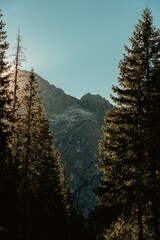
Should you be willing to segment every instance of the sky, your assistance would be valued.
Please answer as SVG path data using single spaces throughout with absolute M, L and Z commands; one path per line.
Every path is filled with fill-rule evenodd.
M 118 65 L 125 52 L 124 45 L 130 46 L 129 39 L 132 35 L 134 28 L 141 16 L 144 8 L 148 6 L 152 12 L 154 25 L 160 29 L 160 0 L 0 0 L 0 8 L 3 14 L 3 20 L 6 24 L 7 37 L 10 47 L 7 54 L 10 55 L 15 52 L 14 46 L 16 45 L 16 39 L 19 28 L 22 36 L 21 44 L 27 60 L 23 64 L 23 69 L 29 70 L 34 67 L 35 72 L 55 86 L 64 90 L 65 93 L 75 97 L 80 98 L 85 94 L 89 92 L 92 94 L 98 94 L 110 101 L 110 95 L 112 92 L 112 85 L 118 85 L 118 78 L 119 72 Z

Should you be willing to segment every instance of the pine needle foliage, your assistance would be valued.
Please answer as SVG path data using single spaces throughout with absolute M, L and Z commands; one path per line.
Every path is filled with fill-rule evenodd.
M 3 15 L 0 10 L 0 239 L 10 239 L 12 235 L 14 239 L 14 224 L 16 217 L 16 212 L 17 192 L 16 181 L 15 181 L 17 174 L 15 166 L 12 161 L 12 157 L 11 152 L 9 141 L 8 141 L 11 136 L 11 129 L 10 127 L 12 118 L 11 111 L 11 105 L 12 101 L 10 91 L 9 89 L 10 77 L 9 71 L 10 67 L 6 59 L 6 52 L 9 46 L 6 40 L 7 37 L 6 32 L 4 29 L 5 25 L 1 19 Z
M 21 95 L 19 91 L 23 89 L 19 80 L 21 63 L 23 59 L 22 55 L 21 40 L 20 33 L 18 33 L 16 51 L 13 67 L 14 69 L 14 74 L 9 73 L 10 67 L 6 59 L 6 51 L 9 46 L 6 40 L 6 33 L 4 30 L 5 25 L 1 19 L 2 15 L 0 11 L 0 239 L 10 240 L 11 239 L 16 240 L 20 239 L 27 240 L 50 240 L 54 239 L 61 240 L 63 239 L 68 240 L 75 239 L 75 230 L 73 226 L 78 226 L 78 222 L 73 216 L 74 209 L 72 205 L 72 201 L 69 187 L 69 183 L 66 170 L 61 163 L 62 159 L 58 151 L 55 149 L 50 129 L 48 120 L 46 120 L 44 110 L 42 106 L 41 92 L 39 88 L 34 71 L 32 69 L 27 78 L 27 80 L 23 79 L 26 83 Z M 78 239 L 82 239 L 80 234 Z M 81 234 L 81 230 L 78 232 Z
M 21 226 L 22 230 L 22 236 L 27 236 L 27 231 L 31 239 L 53 239 L 56 234 L 58 239 L 67 238 L 68 234 L 67 229 L 69 222 L 69 203 L 67 199 L 67 191 L 63 186 L 63 168 L 60 162 L 61 158 L 57 150 L 55 150 L 51 133 L 49 129 L 49 122 L 45 118 L 44 110 L 42 106 L 39 87 L 37 82 L 35 73 L 32 69 L 28 77 L 24 90 L 24 95 L 21 100 L 22 104 L 21 127 L 21 135 L 22 143 L 21 148 L 21 164 L 20 168 L 21 182 L 20 188 L 22 205 L 22 214 L 24 221 Z M 26 227 L 26 226 L 28 226 L 28 231 Z
M 130 231 L 130 235 L 127 239 L 137 239 L 141 240 L 146 239 L 160 239 L 159 220 L 160 174 L 160 156 L 159 152 L 160 146 L 160 54 L 160 31 L 153 26 L 153 22 L 151 12 L 147 7 L 143 12 L 142 18 L 135 27 L 132 38 L 130 38 L 131 48 L 125 47 L 127 54 L 124 54 L 124 58 L 120 62 L 119 66 L 120 70 L 120 75 L 118 79 L 119 83 L 119 87 L 113 85 L 114 96 L 110 96 L 115 103 L 114 110 L 107 112 L 104 120 L 106 125 L 103 127 L 104 139 L 99 142 L 99 157 L 100 163 L 98 167 L 103 172 L 103 176 L 101 186 L 97 191 L 100 206 L 111 207 L 115 205 L 121 206 L 121 211 L 124 221 L 127 221 L 126 226 Z M 145 228 L 147 224 L 144 218 L 150 218 L 152 224 L 147 228 L 152 230 L 152 238 L 148 238 Z M 135 234 L 130 230 L 133 228 L 128 228 L 128 222 L 137 223 L 134 228 Z M 148 216 L 147 210 L 147 206 L 151 206 L 150 216 Z M 125 239 L 117 236 L 115 239 Z M 105 239 L 113 239 L 108 237 Z

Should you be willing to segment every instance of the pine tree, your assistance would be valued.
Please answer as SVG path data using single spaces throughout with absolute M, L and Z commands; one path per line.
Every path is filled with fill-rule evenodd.
M 14 228 L 14 224 L 16 215 L 16 211 L 17 191 L 15 179 L 16 173 L 16 169 L 12 160 L 11 150 L 10 148 L 9 139 L 11 136 L 11 130 L 10 126 L 12 118 L 11 111 L 11 96 L 9 88 L 10 78 L 9 69 L 9 65 L 6 59 L 6 51 L 9 46 L 6 40 L 6 33 L 4 30 L 5 25 L 1 19 L 0 24 L 0 197 L 0 238 L 11 239 L 9 238 L 15 239 Z M 2 14 L 0 11 L 0 18 L 2 18 Z
M 159 155 L 159 141 L 160 136 L 159 131 L 160 127 L 159 108 L 158 102 L 160 98 L 159 72 L 160 70 L 160 32 L 152 25 L 152 18 L 150 10 L 146 8 L 143 13 L 142 18 L 136 26 L 131 39 L 130 37 L 131 49 L 124 47 L 129 55 L 124 55 L 124 59 L 120 63 L 120 74 L 119 81 L 120 87 L 113 87 L 113 92 L 119 96 L 111 96 L 116 105 L 113 111 L 107 112 L 105 119 L 106 126 L 103 129 L 105 139 L 99 142 L 99 159 L 101 163 L 99 167 L 104 174 L 101 186 L 97 191 L 101 205 L 105 205 L 111 207 L 118 204 L 121 208 L 121 216 L 125 220 L 131 218 L 135 224 L 133 228 L 128 230 L 131 234 L 129 238 L 133 240 L 132 232 L 137 230 L 137 239 L 144 240 L 145 234 L 148 239 L 148 234 L 144 228 L 150 218 L 152 219 L 152 239 L 160 240 L 159 229 L 159 208 L 158 204 L 159 200 Z M 148 195 L 149 191 L 153 195 Z M 127 235 L 125 239 L 129 239 Z
M 49 123 L 45 118 L 45 116 L 41 101 L 40 93 L 33 69 L 29 75 L 28 80 L 24 89 L 24 96 L 21 100 L 23 105 L 22 122 L 22 143 L 21 150 L 23 155 L 21 156 L 22 162 L 21 166 L 22 186 L 22 201 L 23 205 L 22 210 L 22 215 L 25 221 L 23 222 L 21 227 L 22 231 L 21 236 L 25 236 L 25 239 L 48 239 L 52 239 L 56 236 L 57 239 L 67 239 L 68 234 L 68 230 L 67 228 L 69 220 L 69 208 L 70 208 L 67 195 L 67 190 L 65 189 L 63 180 L 64 176 L 62 165 L 60 164 L 61 158 L 58 152 L 54 148 L 52 137 L 49 128 Z M 28 231 L 28 236 L 26 236 Z
M 152 27 L 152 18 L 149 11 L 148 11 L 143 20 L 147 22 L 146 27 L 143 23 L 143 28 L 149 33 L 144 36 L 144 47 L 146 55 L 146 59 L 145 63 L 146 69 L 146 79 L 144 88 L 145 94 L 144 98 L 145 112 L 145 125 L 146 139 L 145 144 L 147 151 L 147 156 L 149 164 L 150 172 L 149 193 L 149 198 L 152 204 L 153 224 L 155 232 L 155 239 L 160 239 L 159 213 L 160 191 L 159 185 L 160 183 L 159 178 L 160 180 L 160 104 L 159 106 L 160 100 L 160 30 L 156 30 L 156 29 Z
M 11 128 L 12 130 L 12 137 L 14 141 L 13 143 L 14 143 L 15 148 L 16 148 L 18 136 L 18 131 L 19 117 L 20 101 L 19 103 L 20 96 L 20 92 L 19 81 L 21 76 L 21 72 L 22 62 L 25 61 L 25 57 L 21 46 L 21 40 L 22 38 L 20 34 L 20 30 L 18 30 L 17 38 L 17 42 L 16 49 L 15 53 L 12 55 L 14 58 L 13 62 L 11 63 L 12 65 L 13 70 L 12 70 L 10 82 L 11 82 L 10 87 L 13 89 L 12 96 L 13 94 L 12 109 L 13 120 Z M 15 153 L 14 152 L 14 147 L 13 149 L 13 154 L 17 154 Z
M 12 55 L 14 58 L 13 62 L 11 64 L 12 70 L 10 74 L 10 89 L 12 89 L 12 93 L 11 91 L 12 96 L 11 113 L 12 117 L 11 122 L 11 131 L 12 133 L 9 140 L 10 145 L 12 154 L 12 160 L 14 163 L 17 170 L 17 181 L 19 181 L 18 170 L 18 169 L 20 165 L 20 140 L 21 142 L 20 135 L 20 107 L 21 109 L 20 102 L 20 95 L 21 97 L 20 88 L 20 77 L 22 77 L 21 73 L 22 61 L 24 61 L 24 54 L 22 50 L 21 43 L 21 39 L 20 30 L 18 30 L 17 40 L 16 53 Z
M 3 169 L 6 157 L 7 151 L 7 140 L 9 132 L 8 124 L 7 121 L 9 122 L 10 115 L 9 114 L 9 107 L 8 107 L 11 102 L 11 100 L 8 88 L 9 84 L 9 74 L 7 73 L 9 69 L 8 63 L 6 62 L 6 58 L 5 53 L 6 55 L 6 50 L 8 49 L 9 45 L 6 41 L 6 33 L 3 29 L 5 25 L 1 19 L 0 24 L 0 141 L 2 145 L 2 147 L 0 152 L 0 156 L 2 167 L 1 165 L 1 170 Z M 0 13 L 0 19 L 3 16 L 1 12 Z M 3 160 L 3 164 L 2 162 Z
M 37 184 L 36 197 L 37 195 L 37 202 L 36 206 L 40 208 L 38 210 L 37 208 L 38 218 L 37 224 L 39 236 L 38 239 L 52 239 L 56 236 L 57 239 L 67 239 L 68 235 L 68 227 L 70 211 L 70 207 L 68 199 L 68 195 L 66 186 L 64 184 L 65 177 L 64 176 L 62 165 L 60 164 L 61 158 L 57 150 L 54 149 L 54 147 L 51 133 L 49 129 L 49 124 L 44 115 L 44 111 L 42 105 L 39 105 L 39 110 L 37 116 L 38 122 L 37 140 L 36 144 L 38 148 L 39 159 L 35 163 L 35 167 L 37 174 L 36 180 Z
M 38 109 L 38 106 L 40 99 L 38 95 L 39 91 L 36 89 L 38 88 L 36 79 L 35 78 L 34 71 L 32 70 L 26 80 L 26 84 L 23 91 L 23 95 L 21 99 L 20 98 L 21 104 L 21 109 L 19 129 L 19 137 L 21 140 L 21 144 L 18 146 L 20 150 L 19 153 L 20 153 L 19 157 L 20 159 L 19 166 L 19 170 L 20 182 L 18 188 L 19 188 L 20 206 L 20 212 L 21 224 L 19 228 L 20 232 L 19 233 L 20 237 L 24 239 L 31 239 L 33 232 L 33 223 L 32 219 L 34 218 L 33 213 L 33 207 L 34 197 L 35 191 L 34 193 L 35 186 L 34 177 L 36 173 L 34 167 L 35 162 L 38 157 L 37 147 L 36 142 L 36 137 L 37 124 L 38 120 L 36 117 Z
M 14 59 L 12 63 L 12 67 L 14 67 L 12 75 L 13 87 L 13 113 L 16 114 L 17 114 L 17 111 L 15 111 L 19 108 L 18 97 L 19 84 L 20 72 L 22 65 L 22 63 L 25 59 L 24 53 L 23 53 L 21 44 L 21 40 L 22 38 L 20 34 L 20 30 L 18 30 L 17 38 L 17 42 L 15 54 L 13 54 Z

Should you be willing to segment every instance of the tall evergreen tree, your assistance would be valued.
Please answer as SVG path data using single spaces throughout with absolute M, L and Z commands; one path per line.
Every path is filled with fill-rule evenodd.
M 24 96 L 21 100 L 23 105 L 22 120 L 22 144 L 21 149 L 22 155 L 21 157 L 22 161 L 20 169 L 21 169 L 22 182 L 21 189 L 23 207 L 22 208 L 22 215 L 24 220 L 21 227 L 22 231 L 20 235 L 25 237 L 25 239 L 52 239 L 56 236 L 57 239 L 67 239 L 68 235 L 67 229 L 69 218 L 69 202 L 67 198 L 67 192 L 64 187 L 62 180 L 64 178 L 63 169 L 60 163 L 61 158 L 58 152 L 54 149 L 52 137 L 49 128 L 49 124 L 45 117 L 44 111 L 41 102 L 40 92 L 38 86 L 33 69 L 29 75 L 28 80 L 24 89 Z
M 29 75 L 26 79 L 26 83 L 23 91 L 23 95 L 21 99 L 20 98 L 21 104 L 20 124 L 19 127 L 19 137 L 21 140 L 21 144 L 18 146 L 20 150 L 19 153 L 20 160 L 19 171 L 20 181 L 19 186 L 20 208 L 20 212 L 21 224 L 19 229 L 20 233 L 19 234 L 21 238 L 26 239 L 35 238 L 32 236 L 33 232 L 33 207 L 35 183 L 34 181 L 35 171 L 34 165 L 36 160 L 39 156 L 36 150 L 37 146 L 36 145 L 36 135 L 37 125 L 38 119 L 36 118 L 38 109 L 38 106 L 40 99 L 38 95 L 39 91 L 36 89 L 38 88 L 36 79 L 33 71 L 31 71 Z
M 7 140 L 9 132 L 8 124 L 10 115 L 9 112 L 9 107 L 8 107 L 11 102 L 11 100 L 8 88 L 9 84 L 9 74 L 7 73 L 9 69 L 9 66 L 7 61 L 6 60 L 6 50 L 8 49 L 9 45 L 6 41 L 6 32 L 3 30 L 5 25 L 1 19 L 0 24 L 0 141 L 2 145 L 1 144 L 2 147 L 0 151 L 0 158 L 3 163 L 1 161 L 2 166 L 1 169 L 2 171 L 5 162 L 7 151 Z M 0 19 L 3 16 L 0 10 Z
M 49 128 L 49 124 L 47 120 L 45 120 L 42 108 L 40 107 L 39 115 L 40 117 L 40 124 L 38 130 L 37 146 L 39 146 L 39 151 L 40 156 L 39 160 L 37 160 L 35 168 L 37 171 L 37 178 L 38 188 L 36 192 L 37 198 L 39 204 L 36 205 L 40 207 L 38 212 L 40 216 L 38 217 L 39 223 L 38 227 L 38 231 L 40 235 L 39 238 L 45 239 L 45 237 L 48 239 L 52 239 L 56 236 L 57 240 L 58 239 L 68 238 L 68 234 L 67 230 L 69 218 L 70 211 L 69 210 L 70 207 L 67 198 L 67 193 L 62 181 L 64 176 L 62 167 L 60 164 L 61 158 L 58 152 L 54 149 L 52 137 Z
M 22 61 L 24 61 L 24 54 L 22 50 L 21 43 L 21 39 L 20 30 L 18 30 L 17 41 L 16 49 L 15 54 L 13 54 L 14 59 L 12 63 L 11 64 L 12 70 L 10 74 L 10 87 L 12 90 L 12 94 L 11 115 L 12 115 L 11 128 L 12 133 L 10 139 L 9 139 L 12 155 L 12 161 L 14 162 L 15 166 L 16 169 L 17 167 L 17 182 L 18 180 L 18 170 L 20 163 L 20 140 L 21 142 L 20 135 L 20 109 L 20 94 L 21 96 L 20 89 L 20 84 L 19 79 L 20 81 L 21 73 Z
M 105 120 L 106 125 L 103 129 L 105 139 L 99 142 L 99 159 L 101 163 L 99 167 L 104 174 L 101 186 L 97 191 L 100 204 L 110 207 L 118 204 L 121 209 L 121 221 L 129 219 L 133 220 L 134 226 L 130 227 L 125 226 L 129 235 L 125 234 L 126 238 L 122 235 L 122 239 L 137 239 L 142 240 L 145 238 L 160 239 L 159 230 L 159 181 L 159 161 L 160 121 L 159 115 L 160 113 L 160 106 L 157 104 L 160 99 L 160 87 L 159 83 L 160 73 L 160 32 L 152 25 L 152 18 L 150 10 L 146 8 L 143 13 L 142 18 L 136 26 L 131 39 L 130 37 L 131 49 L 124 47 L 129 55 L 124 55 L 124 59 L 120 63 L 120 74 L 119 81 L 120 87 L 113 87 L 113 92 L 119 96 L 111 96 L 116 105 L 113 111 L 109 111 L 106 115 Z M 148 221 L 152 222 L 153 229 L 147 232 L 146 228 Z M 135 230 L 137 234 L 133 236 Z M 152 193 L 151 196 L 148 192 Z
M 6 40 L 6 33 L 4 30 L 5 25 L 1 19 L 0 22 L 0 197 L 0 239 L 11 239 L 11 235 L 14 240 L 14 232 L 13 228 L 14 224 L 16 208 L 15 203 L 17 199 L 17 191 L 15 181 L 15 177 L 16 171 L 13 161 L 12 163 L 12 158 L 10 146 L 8 141 L 11 135 L 11 130 L 10 126 L 11 120 L 11 97 L 9 87 L 9 81 L 10 83 L 9 76 L 10 78 L 9 69 L 9 65 L 6 59 L 6 51 L 9 46 Z M 3 16 L 0 10 L 0 20 Z
M 15 54 L 13 54 L 14 59 L 12 63 L 13 71 L 12 75 L 13 93 L 13 112 L 15 115 L 17 111 L 15 111 L 19 108 L 18 103 L 18 96 L 19 84 L 20 72 L 22 65 L 22 63 L 25 59 L 24 53 L 23 53 L 21 44 L 21 40 L 22 38 L 20 34 L 20 30 L 18 30 L 17 38 L 17 42 Z

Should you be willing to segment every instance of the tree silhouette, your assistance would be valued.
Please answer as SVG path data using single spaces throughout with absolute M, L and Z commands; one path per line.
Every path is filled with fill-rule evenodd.
M 117 204 L 122 207 L 121 212 L 121 220 L 128 221 L 132 221 L 133 227 L 129 224 L 128 231 L 129 235 L 125 234 L 126 238 L 143 240 L 145 237 L 160 240 L 159 229 L 159 169 L 159 143 L 160 137 L 159 130 L 160 123 L 158 102 L 160 98 L 160 89 L 159 84 L 160 72 L 160 32 L 152 25 L 152 18 L 150 10 L 146 8 L 143 13 L 142 18 L 136 26 L 133 35 L 130 39 L 131 45 L 131 49 L 125 46 L 128 55 L 124 55 L 124 59 L 120 61 L 119 67 L 120 71 L 119 83 L 120 87 L 113 86 L 113 91 L 118 96 L 111 96 L 116 105 L 113 111 L 107 112 L 105 119 L 106 126 L 103 129 L 105 139 L 99 142 L 99 157 L 100 163 L 99 168 L 104 174 L 101 186 L 97 191 L 100 204 L 109 207 Z M 151 219 L 153 228 L 150 227 L 151 231 L 146 230 L 147 222 Z M 132 237 L 134 231 L 138 232 L 136 236 Z

